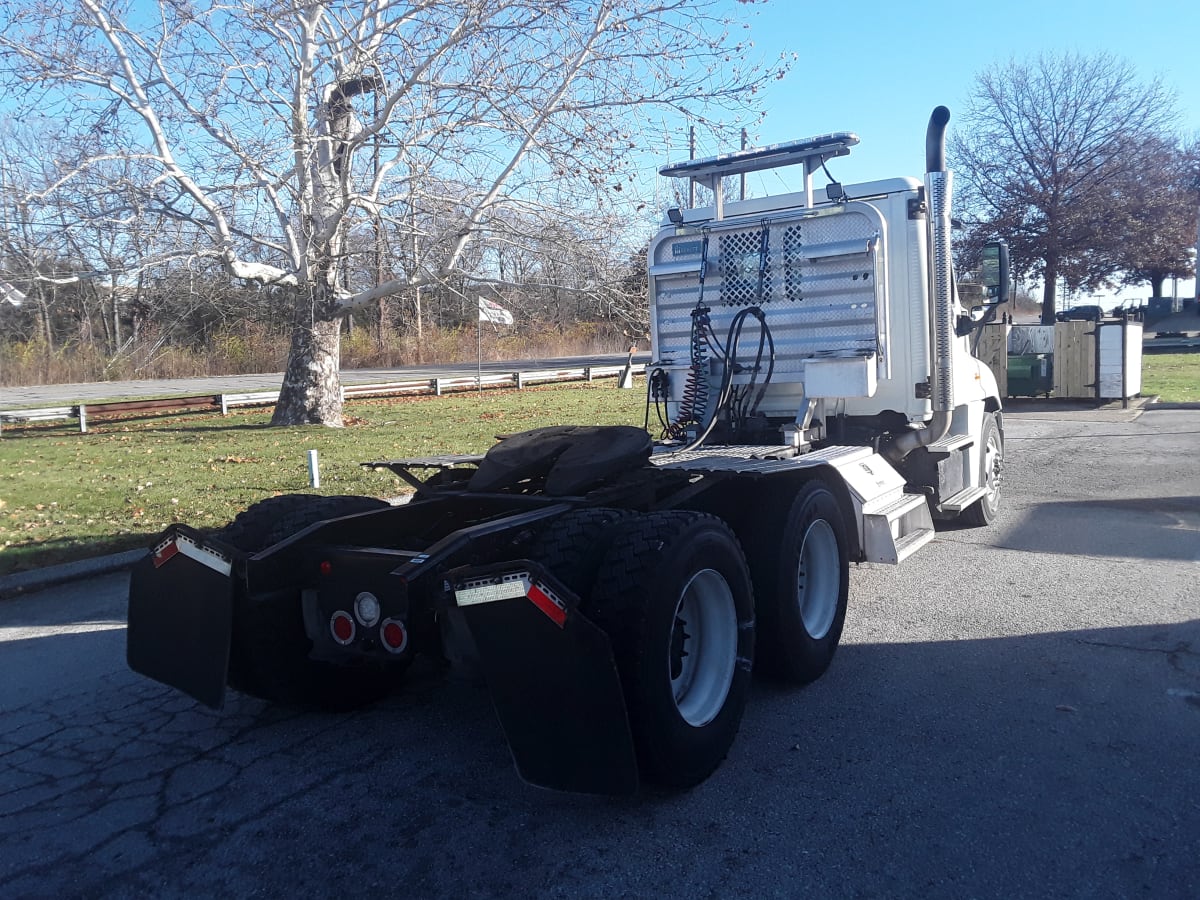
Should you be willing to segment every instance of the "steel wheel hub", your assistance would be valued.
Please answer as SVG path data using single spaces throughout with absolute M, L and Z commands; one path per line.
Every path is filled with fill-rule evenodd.
M 803 624 L 810 637 L 817 640 L 823 638 L 832 626 L 836 615 L 840 591 L 840 561 L 836 536 L 830 524 L 825 519 L 817 519 L 808 526 L 802 539 L 797 572 L 797 599 Z
M 689 725 L 700 727 L 709 723 L 722 711 L 733 680 L 737 661 L 738 625 L 733 593 L 723 575 L 711 569 L 704 569 L 693 575 L 681 593 L 676 609 L 670 644 L 669 673 L 674 701 L 681 716 Z

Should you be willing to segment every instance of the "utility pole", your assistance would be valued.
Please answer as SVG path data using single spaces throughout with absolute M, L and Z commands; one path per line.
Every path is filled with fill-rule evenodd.
M 695 142 L 695 125 L 689 127 L 689 160 L 694 160 L 696 147 Z M 688 178 L 688 209 L 695 208 L 695 180 Z
M 743 171 L 739 176 L 740 186 L 740 190 L 739 199 L 744 201 L 746 196 L 746 176 Z M 745 128 L 741 128 L 740 150 L 745 151 L 747 148 L 747 132 Z

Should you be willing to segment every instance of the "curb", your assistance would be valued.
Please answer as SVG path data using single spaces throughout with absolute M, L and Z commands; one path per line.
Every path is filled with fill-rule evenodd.
M 1159 402 L 1156 400 L 1147 404 L 1144 408 L 1147 410 L 1200 410 L 1200 402 Z
M 131 567 L 148 553 L 147 549 L 138 549 L 106 556 L 86 559 L 0 577 L 0 599 L 6 599 L 76 580 L 108 574 Z

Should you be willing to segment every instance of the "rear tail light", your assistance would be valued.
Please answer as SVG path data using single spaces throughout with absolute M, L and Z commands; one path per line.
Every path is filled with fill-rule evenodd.
M 402 622 L 395 619 L 387 619 L 381 624 L 379 632 L 382 645 L 390 652 L 400 654 L 406 649 L 408 641 L 408 633 Z
M 339 610 L 332 615 L 330 622 L 330 630 L 335 641 L 342 645 L 348 645 L 354 640 L 356 629 L 355 621 L 347 612 Z

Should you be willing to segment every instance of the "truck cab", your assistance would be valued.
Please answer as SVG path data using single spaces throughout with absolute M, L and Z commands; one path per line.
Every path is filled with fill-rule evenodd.
M 708 207 L 671 210 L 648 250 L 652 341 L 651 385 L 664 438 L 690 444 L 704 434 L 704 444 L 789 444 L 803 452 L 836 444 L 871 445 L 905 476 L 908 491 L 927 495 L 934 516 L 955 516 L 986 495 L 984 419 L 991 416 L 1000 434 L 1000 396 L 992 371 L 970 353 L 971 313 L 957 295 L 949 254 L 949 208 L 952 179 L 940 154 L 942 124 L 931 123 L 932 166 L 924 181 L 908 177 L 845 185 L 831 181 L 821 193 L 813 191 L 813 175 L 859 142 L 856 134 L 843 132 L 664 167 L 663 175 L 688 179 L 710 190 L 716 201 Z M 722 190 L 730 177 L 781 166 L 803 166 L 803 191 L 729 202 Z

